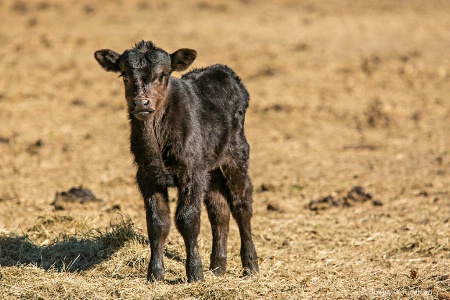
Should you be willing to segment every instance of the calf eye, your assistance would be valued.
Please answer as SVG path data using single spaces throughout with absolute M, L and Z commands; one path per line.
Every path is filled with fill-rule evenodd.
M 165 79 L 168 75 L 165 73 L 161 73 L 158 78 L 154 81 L 154 85 L 159 85 L 163 84 Z
M 119 77 L 123 77 L 122 78 L 125 83 L 129 81 L 128 80 L 126 73 L 122 72 L 119 76 Z

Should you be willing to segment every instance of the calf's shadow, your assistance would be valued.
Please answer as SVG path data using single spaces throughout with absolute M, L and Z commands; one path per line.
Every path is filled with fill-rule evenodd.
M 95 230 L 83 235 L 77 235 L 63 236 L 47 245 L 38 245 L 34 243 L 25 235 L 0 235 L 0 266 L 3 267 L 25 265 L 31 264 L 43 269 L 48 270 L 54 269 L 63 272 L 78 272 L 90 269 L 103 261 L 107 260 L 130 240 L 135 240 L 142 244 L 148 245 L 148 241 L 146 237 L 134 231 L 132 224 L 125 223 L 108 230 L 106 233 Z M 185 262 L 179 255 L 166 249 L 165 256 L 170 259 L 180 262 Z

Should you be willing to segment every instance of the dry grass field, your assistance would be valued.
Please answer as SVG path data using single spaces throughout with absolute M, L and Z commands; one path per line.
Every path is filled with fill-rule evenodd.
M 0 299 L 450 299 L 450 2 L 445 0 L 370 0 L 364 1 L 262 0 L 207 1 L 81 0 L 0 0 Z M 150 251 L 146 241 L 144 207 L 134 180 L 135 169 L 129 149 L 129 129 L 121 80 L 114 74 L 104 72 L 92 57 L 95 50 L 107 47 L 121 52 L 144 38 L 171 52 L 184 47 L 198 50 L 194 68 L 222 62 L 237 71 L 250 91 L 251 101 L 245 128 L 251 147 L 251 174 L 255 189 L 253 228 L 261 272 L 250 278 L 241 277 L 238 228 L 233 221 L 230 229 L 228 273 L 219 279 L 206 271 L 204 283 L 186 284 L 184 267 L 184 243 L 173 225 L 166 248 L 166 281 L 147 285 L 146 272 Z M 204 268 L 208 268 L 212 234 L 204 212 L 200 240 Z M 80 186 L 90 190 L 100 200 L 66 201 L 58 194 Z M 347 193 L 358 185 L 373 197 L 364 202 Z M 177 195 L 171 190 L 173 212 Z

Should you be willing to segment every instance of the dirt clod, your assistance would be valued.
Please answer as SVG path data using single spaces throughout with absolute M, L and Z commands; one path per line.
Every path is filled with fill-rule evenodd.
M 277 203 L 269 203 L 267 206 L 267 211 L 280 212 L 280 213 L 284 212 L 284 209 Z
M 3 144 L 1 143 L 5 144 L 9 144 L 10 140 L 10 138 L 6 137 L 0 137 L 0 144 Z
M 348 201 L 361 202 L 365 202 L 373 198 L 371 194 L 370 193 L 366 193 L 364 188 L 360 186 L 356 186 L 350 190 L 347 194 L 346 200 Z
M 256 192 L 260 193 L 267 192 L 274 192 L 279 190 L 279 187 L 276 185 L 272 183 L 262 183 L 259 188 L 256 189 Z
M 314 211 L 327 209 L 331 207 L 335 207 L 342 206 L 342 202 L 338 197 L 331 195 L 330 195 L 323 198 L 316 200 L 314 200 L 310 201 L 309 205 L 309 209 Z
M 369 105 L 369 106 L 365 112 L 367 125 L 372 128 L 385 128 L 390 126 L 392 122 L 392 118 L 391 117 L 386 111 L 381 100 L 377 98 Z
M 53 203 L 55 210 L 63 210 L 67 209 L 70 204 L 74 204 L 76 203 L 80 204 L 91 203 L 97 203 L 102 202 L 102 199 L 97 198 L 90 190 L 80 186 L 78 187 L 74 187 L 67 191 L 64 191 L 60 193 L 56 193 L 55 199 Z
M 40 150 L 45 144 L 40 138 L 39 140 L 35 141 L 35 142 L 30 144 L 26 150 L 29 154 L 34 155 L 38 154 Z
M 417 270 L 416 269 L 412 269 L 411 271 L 410 269 L 410 278 L 412 279 L 416 279 L 418 274 Z
M 78 106 L 84 106 L 86 105 L 86 101 L 84 99 L 80 98 L 74 98 L 71 103 L 73 104 L 71 105 Z
M 333 193 L 323 198 L 311 200 L 308 206 L 309 209 L 314 211 L 323 210 L 333 207 L 351 207 L 356 205 L 360 203 L 371 202 L 373 206 L 383 206 L 382 201 L 373 199 L 373 195 L 371 193 L 367 193 L 363 187 L 359 186 L 355 186 L 344 196 L 339 197 L 339 193 Z

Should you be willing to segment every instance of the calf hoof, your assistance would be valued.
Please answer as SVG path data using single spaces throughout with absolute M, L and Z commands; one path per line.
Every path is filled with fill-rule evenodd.
M 210 269 L 215 276 L 222 276 L 226 271 L 226 258 L 212 258 L 211 260 Z
M 243 276 L 248 276 L 256 273 L 259 272 L 258 261 L 256 252 L 253 243 L 248 247 L 246 248 L 241 248 L 241 257 L 242 265 L 244 269 Z
M 222 276 L 224 275 L 226 271 L 226 267 L 224 266 L 218 266 L 214 267 L 212 265 L 210 269 L 215 276 Z
M 203 270 L 201 264 L 198 266 L 199 265 L 193 266 L 188 266 L 187 270 L 187 274 L 188 282 L 190 283 L 195 282 L 199 282 L 203 281 Z
M 164 269 L 162 268 L 150 268 L 149 266 L 147 277 L 147 279 L 149 282 L 162 281 L 164 280 Z
M 252 260 L 254 261 L 246 262 L 248 263 L 244 266 L 243 277 L 250 276 L 259 272 L 259 269 L 258 264 L 256 260 Z

